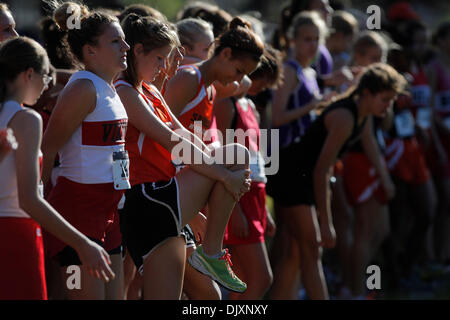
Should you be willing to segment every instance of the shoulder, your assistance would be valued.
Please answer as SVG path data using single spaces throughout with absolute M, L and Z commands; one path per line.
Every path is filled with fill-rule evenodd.
M 61 93 L 65 95 L 65 96 L 76 97 L 77 100 L 83 100 L 92 99 L 92 97 L 96 97 L 96 89 L 94 84 L 91 80 L 87 79 L 77 79 L 70 82 L 66 85 Z
M 355 119 L 351 111 L 346 108 L 336 108 L 324 115 L 325 119 L 324 118 L 325 125 L 330 132 L 335 132 L 335 133 L 339 132 L 346 135 L 350 135 L 353 129 Z
M 34 110 L 29 108 L 25 108 L 22 110 L 18 111 L 10 121 L 9 126 L 13 129 L 15 137 L 19 137 L 20 134 L 24 132 L 30 133 L 31 132 L 40 132 L 42 129 L 42 119 L 40 115 Z
M 135 88 L 131 86 L 121 85 L 116 88 L 116 90 L 123 103 L 125 107 L 129 106 L 131 104 L 139 103 L 143 103 L 143 99 L 140 94 Z

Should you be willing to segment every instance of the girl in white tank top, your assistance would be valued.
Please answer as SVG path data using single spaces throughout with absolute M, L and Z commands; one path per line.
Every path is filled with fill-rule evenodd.
M 56 105 L 52 112 L 43 140 L 42 149 L 44 154 L 43 171 L 43 179 L 44 185 L 49 182 L 55 158 L 59 153 L 60 167 L 59 176 L 49 195 L 49 202 L 56 208 L 85 235 L 101 245 L 111 253 L 112 267 L 116 274 L 122 274 L 122 263 L 120 255 L 121 237 L 118 228 L 113 228 L 118 225 L 117 207 L 125 189 L 129 188 L 129 162 L 124 147 L 126 130 L 128 119 L 124 108 L 113 86 L 113 81 L 119 72 L 127 68 L 126 53 L 129 49 L 117 18 L 101 12 L 90 12 L 86 7 L 71 3 L 65 3 L 55 10 L 54 15 L 56 22 L 64 30 L 70 17 L 65 12 L 80 12 L 81 27 L 67 30 L 67 42 L 70 53 L 85 69 L 75 73 L 60 94 Z M 91 280 L 89 276 L 90 270 L 86 268 L 72 248 L 66 244 L 49 237 L 48 255 L 57 258 L 64 275 L 70 265 L 81 265 L 81 284 L 84 280 L 91 282 L 78 290 L 67 290 L 68 299 L 123 299 L 120 276 L 107 286 L 100 282 Z
M 0 188 L 0 250 L 5 258 L 0 265 L 0 299 L 47 299 L 44 264 L 42 234 L 39 224 L 52 234 L 74 247 L 87 267 L 107 277 L 114 277 L 106 261 L 109 257 L 106 252 L 79 232 L 63 219 L 42 197 L 38 191 L 40 176 L 39 167 L 42 157 L 39 149 L 41 139 L 42 121 L 39 115 L 31 109 L 22 107 L 22 104 L 33 105 L 52 78 L 48 76 L 49 70 L 49 62 L 45 50 L 35 41 L 25 37 L 18 37 L 1 44 L 0 53 L 0 130 L 12 129 L 18 145 L 16 149 L 9 152 L 0 163 L 0 174 L 2 181 Z

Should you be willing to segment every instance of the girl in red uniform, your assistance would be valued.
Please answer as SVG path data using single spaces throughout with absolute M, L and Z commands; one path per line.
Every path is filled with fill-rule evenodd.
M 23 104 L 33 105 L 51 80 L 49 76 L 49 61 L 45 51 L 36 41 L 23 37 L 19 37 L 3 43 L 0 50 L 0 71 L 1 75 L 0 88 L 0 130 L 7 128 L 13 131 L 18 143 L 17 149 L 9 153 L 0 164 L 0 173 L 2 180 L 0 191 L 0 249 L 5 257 L 0 265 L 0 299 L 47 299 L 44 264 L 42 233 L 39 224 L 60 239 L 73 247 L 78 253 L 88 272 L 100 279 L 107 280 L 115 276 L 109 267 L 109 256 L 103 249 L 76 230 L 53 209 L 42 197 L 42 188 L 38 187 L 40 178 L 39 168 L 42 163 L 42 156 L 39 149 L 42 131 L 42 121 L 39 115 L 31 109 L 22 107 Z
M 84 70 L 74 73 L 60 95 L 50 118 L 43 140 L 44 163 L 43 174 L 44 183 L 49 182 L 55 157 L 58 152 L 60 164 L 58 179 L 49 196 L 49 200 L 64 216 L 87 236 L 104 247 L 112 255 L 113 267 L 118 277 L 106 287 L 103 283 L 86 278 L 85 265 L 81 266 L 81 290 L 65 290 L 69 299 L 123 299 L 123 265 L 121 255 L 121 237 L 117 217 L 117 207 L 125 189 L 129 188 L 128 175 L 128 161 L 125 149 L 125 135 L 127 124 L 126 112 L 112 84 L 113 80 L 121 70 L 127 69 L 126 52 L 129 48 L 124 39 L 123 33 L 117 18 L 98 12 L 89 12 L 87 8 L 73 3 L 65 3 L 55 10 L 54 16 L 60 27 L 67 30 L 67 40 L 70 51 L 77 60 L 84 65 Z M 57 257 L 65 278 L 67 269 L 70 265 L 80 265 L 78 257 L 71 247 L 49 236 L 49 257 Z M 76 20 L 67 14 L 70 5 Z M 80 23 L 77 28 L 76 21 Z
M 241 292 L 246 289 L 246 285 L 235 276 L 230 267 L 230 257 L 227 251 L 222 251 L 222 240 L 226 224 L 236 201 L 250 186 L 248 165 L 249 157 L 246 149 L 236 144 L 223 147 L 219 152 L 226 154 L 231 151 L 244 156 L 242 163 L 235 159 L 231 165 L 213 164 L 211 154 L 206 146 L 179 123 L 156 88 L 148 86 L 164 66 L 175 42 L 168 26 L 151 18 L 129 15 L 123 23 L 126 36 L 132 47 L 128 60 L 129 68 L 116 83 L 118 92 L 125 106 L 132 125 L 126 137 L 128 151 L 131 159 L 130 174 L 132 188 L 126 192 L 123 219 L 121 223 L 124 240 L 137 267 L 144 277 L 144 299 L 179 299 L 181 294 L 185 259 L 185 242 L 180 237 L 182 227 L 192 220 L 207 201 L 212 208 L 203 243 L 189 258 L 189 262 L 198 270 L 208 275 L 229 289 Z M 174 160 L 181 160 L 189 167 L 176 174 Z M 221 62 L 230 68 L 239 62 L 224 57 Z M 245 66 L 252 70 L 256 67 L 257 61 L 250 60 Z M 216 157 L 220 162 L 225 159 Z

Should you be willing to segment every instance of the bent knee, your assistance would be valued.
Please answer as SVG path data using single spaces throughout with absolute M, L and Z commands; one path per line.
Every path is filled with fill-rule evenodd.
M 238 170 L 245 169 L 249 168 L 250 160 L 250 154 L 248 150 L 245 146 L 235 143 L 226 145 L 221 149 L 216 149 L 215 153 L 216 155 L 216 159 L 221 159 L 223 164 L 229 169 L 234 170 Z
M 320 237 L 311 237 L 303 240 L 301 246 L 300 244 L 301 250 L 301 258 L 299 259 L 309 259 L 316 260 L 321 258 L 321 255 L 322 251 L 320 245 L 321 240 Z

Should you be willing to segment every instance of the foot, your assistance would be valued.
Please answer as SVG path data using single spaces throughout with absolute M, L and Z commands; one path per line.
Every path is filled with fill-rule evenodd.
M 196 250 L 192 253 L 188 259 L 188 261 L 195 269 L 204 274 L 207 275 L 224 287 L 229 290 L 240 293 L 244 292 L 247 288 L 246 284 L 239 279 L 234 273 L 231 268 L 232 265 L 228 249 L 225 249 L 222 256 L 218 258 L 207 257 L 203 250 L 202 246 L 198 246 Z

